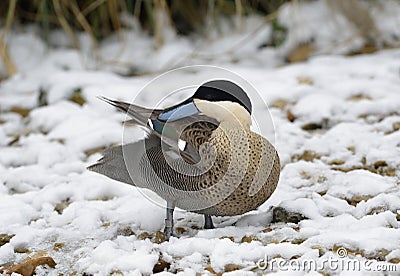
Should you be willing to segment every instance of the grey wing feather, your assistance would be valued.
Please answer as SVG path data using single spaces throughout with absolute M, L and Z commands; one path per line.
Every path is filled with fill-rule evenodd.
M 123 182 L 131 185 L 135 185 L 132 180 L 126 167 L 125 161 L 123 155 L 123 146 L 117 146 L 110 148 L 103 152 L 103 156 L 97 163 L 92 165 L 87 168 L 90 170 L 102 174 L 115 180 Z
M 127 165 L 132 165 L 138 168 L 138 165 L 141 161 L 144 154 L 145 154 L 146 148 L 160 147 L 160 142 L 156 136 L 150 136 L 146 141 L 142 140 L 124 145 L 115 146 L 105 150 L 102 154 L 103 156 L 97 163 L 90 166 L 87 169 L 104 175 L 113 179 L 119 181 L 135 186 L 140 183 L 134 183 L 130 174 L 133 170 L 128 170 Z

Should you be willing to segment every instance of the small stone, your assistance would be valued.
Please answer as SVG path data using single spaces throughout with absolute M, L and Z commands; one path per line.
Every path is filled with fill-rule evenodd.
M 362 94 L 355 94 L 357 95 L 353 95 L 347 98 L 348 101 L 355 101 L 368 100 L 372 100 L 372 98 L 370 96 Z
M 390 253 L 390 251 L 386 249 L 380 249 L 376 251 L 366 254 L 366 253 L 361 251 L 361 255 L 369 259 L 373 259 L 379 261 L 384 261 L 386 260 L 386 256 Z
M 374 164 L 375 169 L 382 167 L 384 167 L 388 166 L 387 162 L 383 160 L 378 160 L 380 161 L 376 161 Z
M 367 162 L 366 158 L 364 155 L 361 159 L 361 163 L 365 166 Z
M 24 276 L 30 276 L 34 275 L 36 267 L 46 265 L 52 268 L 55 268 L 56 264 L 54 260 L 50 257 L 39 257 L 35 258 L 31 258 L 27 259 L 22 263 L 10 266 L 3 271 L 9 274 L 17 273 L 20 274 Z
M 282 110 L 287 106 L 289 101 L 286 99 L 280 99 L 276 100 L 275 102 L 273 102 L 271 106 L 275 108 L 281 109 Z
M 60 138 L 56 138 L 54 139 L 50 139 L 51 142 L 55 142 L 59 143 L 63 145 L 65 144 L 65 139 Z
M 346 148 L 354 154 L 356 152 L 356 148 L 354 146 L 350 146 Z
M 292 159 L 295 161 L 302 160 L 310 162 L 314 160 L 315 159 L 320 159 L 321 157 L 322 156 L 312 151 L 306 150 L 301 154 L 297 154 L 292 156 Z
M 301 44 L 299 45 L 290 52 L 286 58 L 287 61 L 291 63 L 298 62 L 306 61 L 309 57 L 315 50 L 315 47 L 308 43 L 304 44 Z
M 64 247 L 66 245 L 63 243 L 55 243 L 53 247 L 54 250 L 57 251 L 58 251 Z
M 115 199 L 113 197 L 109 196 L 101 196 L 103 197 L 99 197 L 95 198 L 95 200 L 100 201 L 109 201 Z
M 185 228 L 181 227 L 176 227 L 175 230 L 177 233 L 182 234 L 186 233 L 187 231 Z
M 12 146 L 18 143 L 20 139 L 20 135 L 19 134 L 15 134 L 14 136 L 13 134 L 11 141 L 8 142 L 8 146 Z
M 214 275 L 216 275 L 217 274 L 213 268 L 211 267 L 207 267 L 203 269 L 209 272 Z
M 82 96 L 82 89 L 80 88 L 76 88 L 73 92 L 73 93 L 69 100 L 81 106 L 85 104 L 86 101 L 85 100 Z
M 346 55 L 351 56 L 363 54 L 369 54 L 377 52 L 379 49 L 379 48 L 373 45 L 367 45 L 369 44 L 365 45 L 364 45 L 360 48 L 356 50 L 353 50 Z
M 120 270 L 114 270 L 110 272 L 110 276 L 118 275 L 122 275 L 122 276 L 125 274 Z
M 221 236 L 220 239 L 228 239 L 232 241 L 233 243 L 235 240 L 233 236 Z
M 143 232 L 139 234 L 138 239 L 142 240 L 149 239 L 152 237 L 148 232 Z
M 37 103 L 39 107 L 43 106 L 47 106 L 48 104 L 48 91 L 41 87 L 39 90 L 38 100 Z
M 331 161 L 327 164 L 332 165 L 342 165 L 346 162 L 343 160 L 339 159 L 335 159 Z
M 257 237 L 253 236 L 246 236 L 246 235 L 242 237 L 241 242 L 242 243 L 251 243 L 253 241 L 259 241 L 259 239 Z
M 26 253 L 30 253 L 29 249 L 25 248 L 15 248 L 14 251 L 16 253 L 22 254 Z
M 393 131 L 397 131 L 400 130 L 400 122 L 395 122 L 392 124 L 393 130 Z
M 166 237 L 165 233 L 161 232 L 162 231 L 157 231 L 155 235 L 155 237 L 154 242 L 158 244 L 159 244 L 166 241 L 167 240 Z
M 269 227 L 262 230 L 263 233 L 268 233 L 274 231 Z
M 224 268 L 225 272 L 230 272 L 238 270 L 243 269 L 243 266 L 238 265 L 234 264 L 226 264 Z
M 377 206 L 373 208 L 366 214 L 368 215 L 372 215 L 381 213 L 387 211 L 387 207 L 385 206 Z
M 296 116 L 290 111 L 292 110 L 288 110 L 287 113 L 287 117 L 288 121 L 293 122 L 296 120 Z
M 294 212 L 290 212 L 281 207 L 275 207 L 273 210 L 273 217 L 272 222 L 275 223 L 283 222 L 284 223 L 297 223 L 301 221 L 302 220 L 306 219 L 306 217 L 299 213 Z
M 169 269 L 171 264 L 160 257 L 158 261 L 154 266 L 153 269 L 153 273 L 157 273 L 162 272 Z
M 396 176 L 396 169 L 394 168 L 388 168 L 384 170 L 383 171 L 384 175 L 392 177 Z
M 324 249 L 320 246 L 312 246 L 311 248 L 319 251 L 318 252 L 318 253 L 320 257 L 324 254 Z
M 127 226 L 122 228 L 121 228 L 117 230 L 117 235 L 128 236 L 130 236 L 135 235 L 135 234 L 131 228 L 132 227 Z
M 322 124 L 316 123 L 310 123 L 303 125 L 301 128 L 304 130 L 309 131 L 314 130 L 321 129 L 323 128 Z
M 396 264 L 400 263 L 400 258 L 393 258 L 389 260 L 388 261 L 388 262 Z
M 304 77 L 300 76 L 298 77 L 297 78 L 297 82 L 300 84 L 313 85 L 314 83 L 313 79 L 309 77 Z
M 350 198 L 345 198 L 345 199 L 348 203 L 350 205 L 355 206 L 362 201 L 367 201 L 371 198 L 373 197 L 371 196 L 354 196 Z
M 0 246 L 4 246 L 3 245 L 10 242 L 11 238 L 15 236 L 16 235 L 0 234 Z
M 16 107 L 12 107 L 10 110 L 11 112 L 16 113 L 22 116 L 23 117 L 27 117 L 29 115 L 30 111 L 30 110 L 26 108 Z
M 306 240 L 304 239 L 295 239 L 290 242 L 293 244 L 300 244 L 304 242 Z
M 54 209 L 58 214 L 62 214 L 62 213 L 66 207 L 67 208 L 70 204 L 70 200 L 71 199 L 67 198 L 63 200 L 59 203 L 57 203 Z

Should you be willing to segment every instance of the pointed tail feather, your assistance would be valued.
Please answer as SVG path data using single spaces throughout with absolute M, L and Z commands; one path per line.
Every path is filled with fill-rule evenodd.
M 121 111 L 122 111 L 128 114 L 132 119 L 128 121 L 131 124 L 137 124 L 140 126 L 148 127 L 148 120 L 157 117 L 161 110 L 144 108 L 137 105 L 115 100 L 112 100 L 102 96 L 99 96 L 98 98 L 115 107 Z

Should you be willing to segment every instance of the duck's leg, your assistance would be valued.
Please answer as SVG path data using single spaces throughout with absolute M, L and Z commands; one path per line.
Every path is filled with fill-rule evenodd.
M 216 227 L 214 227 L 212 219 L 210 215 L 206 215 L 205 213 L 204 217 L 205 221 L 204 225 L 204 229 L 213 229 Z
M 172 201 L 167 201 L 166 215 L 164 232 L 166 236 L 166 238 L 168 241 L 170 237 L 173 236 L 173 214 L 175 206 L 175 203 Z

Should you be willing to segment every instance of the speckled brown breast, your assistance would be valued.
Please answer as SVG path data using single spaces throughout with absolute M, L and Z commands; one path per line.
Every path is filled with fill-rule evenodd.
M 229 216 L 242 214 L 255 209 L 266 201 L 271 195 L 275 189 L 279 180 L 280 168 L 279 157 L 274 147 L 264 138 L 248 129 L 246 130 L 240 127 L 220 127 L 216 129 L 213 125 L 199 123 L 199 125 L 191 127 L 182 133 L 182 138 L 193 144 L 200 154 L 204 163 L 211 168 L 197 179 L 199 190 L 207 191 L 202 194 L 204 201 L 210 201 L 210 207 L 199 210 L 194 210 L 194 212 L 220 216 Z M 185 206 L 179 206 L 179 202 L 176 203 L 178 207 L 185 209 Z

